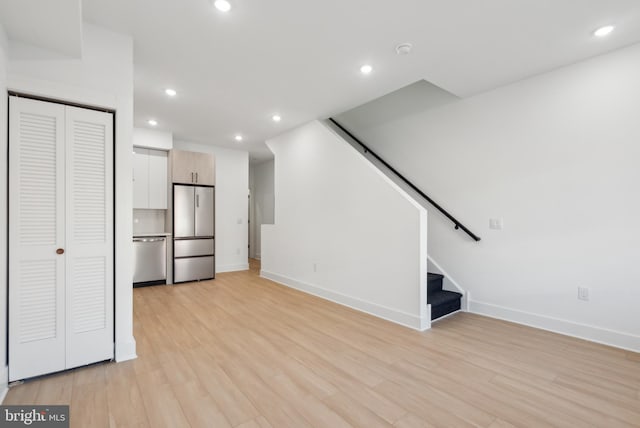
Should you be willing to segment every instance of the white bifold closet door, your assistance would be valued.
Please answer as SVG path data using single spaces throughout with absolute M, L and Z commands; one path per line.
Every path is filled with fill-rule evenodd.
M 113 244 L 113 114 L 12 96 L 10 100 L 9 161 L 9 381 L 18 380 L 113 358 Z

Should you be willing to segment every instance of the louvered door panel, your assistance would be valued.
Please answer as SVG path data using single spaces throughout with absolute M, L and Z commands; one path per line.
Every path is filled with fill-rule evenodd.
M 56 317 L 57 313 L 56 282 L 51 279 L 56 277 L 56 260 L 28 260 L 20 262 L 21 280 L 21 291 L 20 308 L 21 316 L 19 320 L 19 343 L 24 343 L 55 338 L 57 333 L 57 322 Z
M 105 329 L 107 321 L 105 308 L 106 306 L 106 257 L 86 257 L 81 259 L 77 259 L 72 268 L 72 275 L 74 278 L 72 304 L 72 310 L 74 314 L 74 321 L 72 327 L 73 334 L 83 333 Z
M 67 194 L 67 306 L 67 345 L 66 362 L 68 368 L 113 358 L 113 125 L 112 114 L 71 107 L 66 107 Z
M 71 209 L 74 217 L 73 229 L 73 239 L 75 243 L 88 243 L 105 242 L 106 236 L 106 191 L 105 187 L 106 173 L 105 160 L 107 147 L 105 146 L 106 130 L 104 124 L 95 124 L 82 121 L 73 121 L 71 125 L 71 158 L 72 171 L 70 195 L 73 201 Z
M 16 148 L 19 152 L 20 186 L 20 241 L 22 245 L 56 245 L 56 235 L 56 147 L 57 143 L 56 139 L 58 123 L 56 117 L 24 112 L 19 112 L 19 125 L 20 145 Z
M 64 119 L 65 107 L 57 104 L 10 97 L 9 183 L 9 380 L 16 380 L 65 369 L 65 303 L 64 284 L 65 270 L 64 257 L 55 253 L 56 249 L 64 245 L 65 228 L 64 177 Z

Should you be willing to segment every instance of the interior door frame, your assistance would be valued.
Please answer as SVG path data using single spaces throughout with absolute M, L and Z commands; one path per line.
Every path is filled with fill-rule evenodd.
M 22 98 L 97 111 L 107 113 L 112 115 L 112 151 L 111 155 L 113 160 L 112 183 L 113 189 L 112 212 L 112 249 L 113 267 L 111 288 L 113 305 L 112 309 L 113 313 L 113 329 L 112 333 L 113 351 L 112 358 L 108 361 L 112 361 L 116 359 L 116 325 L 118 321 L 116 308 L 117 302 L 117 298 L 116 275 L 117 271 L 116 240 L 117 236 L 116 221 L 117 188 L 116 183 L 117 170 L 116 153 L 117 146 L 116 142 L 117 136 L 117 110 L 54 98 L 35 95 L 17 91 L 7 90 L 7 149 L 8 151 L 11 143 L 9 137 L 11 112 L 9 102 L 12 96 Z M 11 285 L 9 280 L 10 268 L 9 260 L 10 258 L 10 237 L 9 232 L 10 226 L 10 220 L 8 215 L 10 207 L 9 204 L 11 187 L 10 176 L 10 166 L 9 158 L 7 155 L 7 213 L 6 252 L 7 256 L 6 263 L 6 305 L 5 336 L 6 340 L 5 353 L 5 362 L 8 368 L 10 363 L 9 358 L 9 297 L 11 290 Z

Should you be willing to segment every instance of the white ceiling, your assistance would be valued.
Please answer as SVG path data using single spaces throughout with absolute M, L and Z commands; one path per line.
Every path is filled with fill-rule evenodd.
M 230 0 L 234 8 L 226 15 L 212 8 L 208 0 L 83 0 L 84 20 L 134 36 L 135 51 L 135 124 L 146 128 L 146 119 L 157 118 L 160 129 L 173 131 L 176 138 L 251 150 L 253 159 L 269 156 L 264 140 L 310 120 L 340 113 L 422 79 L 426 80 L 461 98 L 640 41 L 640 2 L 636 0 L 331 0 Z M 606 39 L 596 39 L 590 34 L 595 28 L 610 23 L 616 24 L 616 30 Z M 393 48 L 400 42 L 411 42 L 415 48 L 410 55 L 398 56 Z M 370 76 L 359 75 L 359 66 L 368 62 L 375 68 Z M 165 87 L 176 88 L 179 96 L 170 100 L 162 93 Z M 270 118 L 276 111 L 284 117 L 280 124 L 273 123 Z M 241 145 L 232 140 L 240 132 L 246 139 Z
M 54 52 L 65 57 L 80 58 L 82 46 L 82 25 L 81 0 L 0 0 L 0 22 L 3 26 L 10 40 L 16 41 Z

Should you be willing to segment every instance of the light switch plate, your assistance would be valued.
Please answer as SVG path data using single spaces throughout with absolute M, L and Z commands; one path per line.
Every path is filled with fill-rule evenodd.
M 489 221 L 489 228 L 495 230 L 502 230 L 503 228 L 503 219 L 501 218 L 490 218 Z

